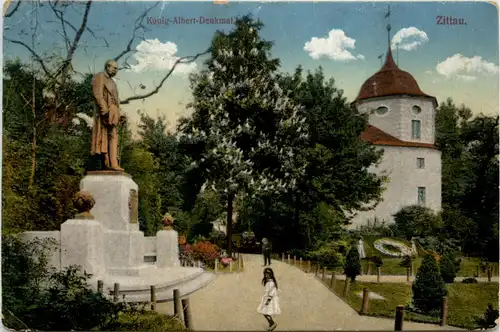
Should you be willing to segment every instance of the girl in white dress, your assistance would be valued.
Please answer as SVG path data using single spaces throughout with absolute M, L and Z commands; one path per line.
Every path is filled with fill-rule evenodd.
M 264 285 L 264 294 L 262 298 L 261 302 L 257 310 L 260 313 L 264 315 L 269 324 L 267 331 L 273 331 L 277 325 L 274 321 L 272 317 L 274 315 L 278 315 L 281 313 L 279 305 L 279 300 L 277 292 L 278 286 L 274 274 L 273 270 L 270 268 L 265 268 L 263 272 L 264 276 L 262 280 L 262 284 Z

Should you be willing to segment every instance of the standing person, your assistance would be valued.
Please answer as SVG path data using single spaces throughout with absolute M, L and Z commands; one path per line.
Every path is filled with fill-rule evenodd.
M 274 274 L 273 270 L 270 268 L 265 268 L 263 272 L 264 275 L 262 281 L 262 285 L 264 285 L 264 294 L 261 300 L 261 302 L 257 310 L 260 313 L 264 315 L 269 324 L 267 331 L 273 331 L 277 325 L 274 321 L 272 317 L 274 315 L 278 315 L 281 313 L 279 305 L 279 300 L 277 291 L 278 287 Z
M 271 265 L 271 260 L 272 246 L 270 242 L 267 238 L 263 238 L 262 241 L 262 251 L 264 258 L 264 266 Z

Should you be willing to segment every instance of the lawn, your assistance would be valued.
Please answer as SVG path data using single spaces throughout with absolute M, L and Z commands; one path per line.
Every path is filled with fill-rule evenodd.
M 448 325 L 464 328 L 474 328 L 474 317 L 482 316 L 489 303 L 498 309 L 498 290 L 499 288 L 497 283 L 490 283 L 468 284 L 457 283 L 448 285 L 449 294 L 448 305 L 449 310 L 448 321 Z M 369 291 L 374 292 L 384 297 L 384 300 L 378 300 L 370 299 L 368 311 L 368 315 L 375 316 L 389 317 L 393 318 L 395 314 L 395 309 L 397 305 L 408 305 L 411 301 L 411 285 L 407 284 L 395 284 L 371 283 L 355 282 L 352 286 L 346 300 L 355 310 L 361 311 L 362 299 L 354 293 L 361 292 L 365 286 Z M 439 317 L 431 317 L 405 312 L 405 320 L 439 324 Z M 337 280 L 334 291 L 340 298 L 343 291 L 345 281 Z
M 383 258 L 383 265 L 380 272 L 384 275 L 406 275 L 406 268 L 399 266 L 402 259 L 400 258 Z M 478 258 L 462 258 L 460 266 L 460 270 L 458 271 L 457 276 L 462 277 L 473 277 L 477 275 L 477 267 L 480 261 Z M 415 269 L 419 269 L 422 259 L 423 258 L 417 257 L 414 262 Z M 362 270 L 364 274 L 367 274 L 368 266 L 367 268 L 368 261 L 362 261 Z M 498 276 L 498 263 L 493 263 L 494 267 L 493 276 Z M 376 269 L 372 263 L 371 274 L 376 274 Z M 480 270 L 479 273 L 481 277 L 487 277 L 486 273 Z
M 381 275 L 406 275 L 406 268 L 399 266 L 402 259 L 400 258 L 383 258 L 383 265 L 381 268 Z M 462 258 L 460 269 L 457 274 L 458 277 L 474 277 L 477 273 L 477 267 L 479 264 L 480 260 L 476 258 Z M 363 275 L 368 273 L 368 262 L 364 260 L 361 261 Z M 296 263 L 297 267 L 299 267 L 303 270 L 307 270 L 308 266 L 307 261 L 302 261 L 302 266 L 300 266 L 300 262 L 297 258 Z M 492 263 L 494 267 L 492 276 L 498 276 L 499 264 L 497 263 Z M 414 262 L 415 269 L 419 268 L 423 258 L 417 257 Z M 376 266 L 371 262 L 371 276 L 376 274 Z M 336 273 L 343 274 L 343 267 L 338 267 L 333 269 Z M 317 266 L 316 262 L 311 262 L 311 271 L 314 272 Z M 486 273 L 480 270 L 479 273 L 481 277 L 487 277 Z M 277 254 L 275 259 L 282 260 Z M 293 257 L 291 257 L 291 263 L 293 266 Z M 287 259 L 285 256 L 285 260 L 287 263 Z

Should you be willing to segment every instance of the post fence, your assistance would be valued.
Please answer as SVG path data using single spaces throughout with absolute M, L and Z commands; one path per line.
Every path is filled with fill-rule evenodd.
M 397 331 L 402 331 L 403 329 L 404 311 L 404 306 L 402 305 L 398 305 L 396 308 L 395 321 L 395 325 L 394 330 Z

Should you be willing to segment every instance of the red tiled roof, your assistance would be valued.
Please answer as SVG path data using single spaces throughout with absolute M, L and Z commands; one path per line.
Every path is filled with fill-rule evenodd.
M 435 99 L 435 97 L 426 94 L 422 92 L 416 81 L 410 73 L 403 71 L 395 64 L 390 47 L 389 46 L 384 66 L 376 73 L 366 80 L 363 84 L 355 101 L 371 98 L 395 95 L 404 95 L 428 97 Z
M 383 131 L 376 127 L 369 125 L 367 129 L 361 134 L 361 139 L 374 145 L 390 146 L 409 147 L 417 147 L 437 149 L 433 144 L 426 143 L 412 142 L 403 141 Z

